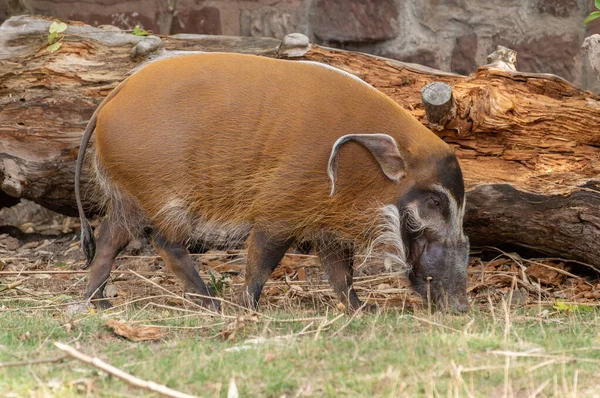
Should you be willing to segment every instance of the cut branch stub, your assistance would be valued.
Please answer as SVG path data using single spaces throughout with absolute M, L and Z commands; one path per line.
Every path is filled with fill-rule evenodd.
M 444 123 L 453 118 L 455 110 L 454 101 L 452 93 L 452 88 L 448 84 L 440 82 L 433 82 L 424 86 L 421 92 L 427 119 L 430 123 L 430 128 L 438 130 L 443 129 Z

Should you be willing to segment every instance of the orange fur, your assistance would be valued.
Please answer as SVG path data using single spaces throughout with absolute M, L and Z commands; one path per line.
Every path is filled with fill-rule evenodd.
M 371 242 L 380 227 L 381 207 L 395 202 L 411 185 L 430 183 L 437 178 L 433 160 L 452 152 L 447 145 L 395 102 L 370 86 L 340 72 L 310 64 L 244 55 L 215 53 L 189 55 L 161 60 L 148 64 L 126 80 L 98 112 L 96 131 L 97 161 L 106 181 L 114 186 L 114 201 L 126 199 L 137 203 L 148 222 L 173 241 L 181 241 L 218 225 L 230 230 L 245 230 L 253 224 L 297 237 L 315 236 L 326 230 L 343 239 L 366 243 Z M 388 134 L 394 138 L 406 163 L 407 176 L 397 183 L 386 177 L 369 151 L 357 143 L 349 143 L 340 148 L 335 196 L 331 197 L 327 166 L 332 146 L 344 134 L 372 134 Z

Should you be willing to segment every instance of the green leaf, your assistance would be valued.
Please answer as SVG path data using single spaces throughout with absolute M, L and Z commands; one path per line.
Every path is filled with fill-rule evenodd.
M 62 44 L 61 42 L 57 42 L 47 47 L 46 50 L 52 53 L 53 52 L 57 51 L 61 46 Z
M 561 301 L 556 301 L 553 306 L 553 310 L 554 309 L 558 311 L 567 311 L 571 309 L 571 306 L 568 305 Z
M 58 34 L 57 32 L 53 32 L 48 35 L 48 44 L 53 44 L 56 40 L 58 38 Z
M 59 33 L 63 32 L 68 28 L 67 24 L 66 24 L 62 22 L 52 22 L 52 23 L 49 28 L 49 33 Z
M 63 32 L 67 30 L 68 26 L 67 24 L 61 22 L 61 23 L 58 24 L 58 27 L 57 32 L 59 33 Z
M 600 10 L 600 0 L 595 0 L 595 4 L 596 8 Z
M 600 11 L 596 11 L 591 13 L 590 14 L 584 21 L 584 24 L 586 24 L 600 17 Z
M 556 311 L 561 312 L 571 312 L 582 311 L 580 312 L 593 310 L 593 307 L 584 305 L 582 304 L 572 304 L 570 305 L 565 303 L 561 301 L 555 301 L 553 307 Z
M 135 26 L 132 32 L 133 35 L 140 36 L 146 36 L 150 33 L 149 32 L 141 28 L 139 24 Z

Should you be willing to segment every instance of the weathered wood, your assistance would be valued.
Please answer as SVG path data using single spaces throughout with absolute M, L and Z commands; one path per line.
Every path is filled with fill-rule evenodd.
M 473 244 L 513 243 L 538 249 L 551 255 L 576 259 L 600 266 L 600 98 L 552 75 L 522 73 L 490 65 L 479 68 L 476 74 L 466 77 L 378 57 L 314 46 L 301 59 L 323 62 L 355 74 L 394 99 L 425 124 L 429 125 L 421 98 L 421 89 L 428 83 L 439 81 L 452 87 L 455 113 L 440 125 L 439 135 L 455 148 L 463 169 L 468 192 L 466 227 Z M 33 200 L 47 207 L 68 214 L 74 214 L 73 180 L 74 162 L 83 128 L 96 106 L 132 69 L 140 65 L 146 57 L 130 57 L 131 48 L 143 39 L 126 32 L 107 31 L 73 23 L 69 26 L 61 50 L 51 54 L 45 51 L 45 38 L 50 21 L 25 17 L 13 17 L 0 26 L 0 180 L 3 192 Z M 162 51 L 185 50 L 242 52 L 276 57 L 279 40 L 267 39 L 189 35 L 177 35 L 162 38 Z

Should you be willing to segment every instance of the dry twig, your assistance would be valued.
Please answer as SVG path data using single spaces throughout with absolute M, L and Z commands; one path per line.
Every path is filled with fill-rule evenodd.
M 0 287 L 0 292 L 2 292 L 8 290 L 13 289 L 17 287 L 23 283 L 27 279 L 23 279 L 16 281 L 9 284 L 5 286 Z
M 9 362 L 0 363 L 0 368 L 14 367 L 23 366 L 35 365 L 36 364 L 53 363 L 60 362 L 69 357 L 68 355 L 64 355 L 59 357 L 53 358 L 45 358 L 33 360 L 29 360 Z
M 121 379 L 133 386 L 160 394 L 167 397 L 180 398 L 195 398 L 195 396 L 189 395 L 172 389 L 160 384 L 138 378 L 115 367 L 107 363 L 96 357 L 90 357 L 65 344 L 58 342 L 54 342 L 55 346 L 72 357 L 95 367 L 111 375 Z

